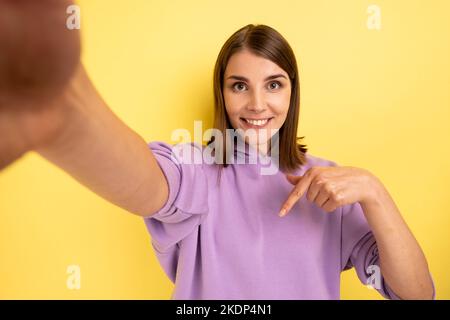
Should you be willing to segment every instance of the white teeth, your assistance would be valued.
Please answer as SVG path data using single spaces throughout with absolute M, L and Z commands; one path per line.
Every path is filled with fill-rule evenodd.
M 260 126 L 261 126 L 265 125 L 268 121 L 269 119 L 260 120 L 256 120 L 244 119 L 249 123 L 253 125 Z

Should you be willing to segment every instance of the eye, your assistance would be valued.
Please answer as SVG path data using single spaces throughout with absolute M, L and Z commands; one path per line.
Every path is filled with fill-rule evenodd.
M 273 90 L 276 89 L 283 87 L 281 86 L 283 85 L 279 82 L 277 81 L 273 81 L 275 82 L 271 82 L 269 85 L 269 88 Z M 272 85 L 276 84 L 275 85 L 275 86 Z
M 241 82 L 237 82 L 232 85 L 233 90 L 238 91 L 244 91 L 241 89 L 245 89 L 246 87 L 245 83 Z

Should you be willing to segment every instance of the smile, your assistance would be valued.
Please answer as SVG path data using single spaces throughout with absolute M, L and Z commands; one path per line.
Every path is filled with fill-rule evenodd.
M 266 126 L 270 121 L 273 117 L 272 118 L 258 119 L 253 119 L 243 118 L 239 118 L 249 127 L 258 128 L 262 128 Z

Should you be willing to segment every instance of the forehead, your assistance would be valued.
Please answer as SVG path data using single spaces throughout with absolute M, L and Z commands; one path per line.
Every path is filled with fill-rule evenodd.
M 263 79 L 271 75 L 280 73 L 285 75 L 287 77 L 287 73 L 275 63 L 270 60 L 256 55 L 252 53 L 247 50 L 243 50 L 232 55 L 229 60 L 225 72 L 225 78 L 231 75 L 237 75 L 246 77 L 250 79 Z

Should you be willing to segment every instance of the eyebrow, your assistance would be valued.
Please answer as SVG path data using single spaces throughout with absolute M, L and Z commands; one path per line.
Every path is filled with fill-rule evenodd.
M 228 79 L 232 79 L 244 81 L 249 82 L 249 81 L 250 80 L 245 77 L 236 75 L 232 75 L 227 78 Z M 281 77 L 288 79 L 282 74 L 276 74 L 269 76 L 263 81 L 266 81 L 274 79 Z

